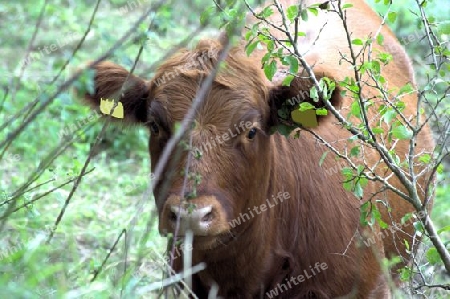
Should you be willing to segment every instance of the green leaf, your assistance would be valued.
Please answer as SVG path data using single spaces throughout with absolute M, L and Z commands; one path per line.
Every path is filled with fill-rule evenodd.
M 346 180 L 352 178 L 353 174 L 353 171 L 351 167 L 343 167 L 341 170 L 341 172 L 346 179 Z
M 397 115 L 397 113 L 394 109 L 390 108 L 389 108 L 383 116 L 383 119 L 385 123 L 389 125 L 392 121 Z
M 328 100 L 327 94 L 328 96 L 328 87 L 326 83 L 322 80 L 319 81 L 319 86 L 322 91 L 322 96 L 326 97 Z M 312 99 L 316 102 L 318 102 L 318 98 L 316 98 Z
M 318 124 L 316 115 L 314 109 L 307 109 L 303 111 L 299 109 L 291 111 L 291 119 L 296 123 L 304 127 L 316 127 Z M 303 103 L 299 105 L 302 106 Z
M 308 20 L 308 16 L 307 11 L 308 10 L 305 9 L 301 10 L 301 19 L 306 22 Z
M 319 95 L 318 97 L 318 93 L 317 90 L 315 86 L 312 86 L 310 90 L 310 95 L 311 99 L 316 100 L 314 99 L 318 99 Z
M 209 7 L 201 13 L 200 18 L 200 24 L 203 25 L 207 24 L 208 22 L 211 18 L 216 9 L 214 6 L 211 6 Z
M 326 108 L 322 107 L 317 109 L 316 110 L 316 115 L 319 115 L 324 116 L 328 115 L 328 110 Z
M 427 251 L 426 255 L 428 262 L 433 265 L 437 264 L 441 262 L 441 258 L 436 248 L 434 246 Z
M 381 219 L 380 218 L 379 223 L 379 224 L 382 229 L 386 229 L 390 226 L 388 224 Z
M 397 13 L 395 12 L 389 12 L 388 15 L 388 17 L 387 17 L 389 21 L 389 22 L 394 23 L 396 19 L 397 15 Z
M 247 56 L 250 56 L 251 54 L 255 49 L 260 42 L 259 40 L 258 40 L 254 42 L 249 44 L 248 45 L 246 49 L 246 52 Z
M 379 45 L 383 45 L 384 41 L 384 36 L 380 33 L 379 33 L 376 38 L 377 42 Z
M 352 182 L 347 181 L 343 183 L 343 187 L 345 190 L 350 192 L 351 190 L 352 192 Z
M 316 16 L 318 16 L 318 9 L 316 8 L 311 7 L 307 9 L 309 10 L 308 11 L 315 15 Z
M 374 74 L 380 74 L 381 69 L 380 64 L 378 61 L 374 60 L 371 62 L 372 66 L 371 64 L 371 69 Z
M 449 231 L 450 233 L 450 225 L 446 226 L 442 228 L 437 231 L 438 234 L 442 234 L 441 233 Z
M 273 9 L 269 6 L 265 7 L 259 14 L 259 16 L 263 18 L 267 18 L 271 16 L 273 13 Z
M 363 41 L 360 39 L 353 39 L 351 43 L 354 45 L 363 45 Z
M 388 64 L 391 60 L 392 61 L 393 58 L 391 54 L 386 53 L 382 52 L 381 54 L 380 52 L 377 58 L 384 64 Z
M 282 82 L 282 86 L 290 86 L 290 85 L 292 81 L 295 77 L 295 76 L 290 74 L 288 75 L 284 78 Z
M 410 271 L 409 267 L 405 267 L 401 269 L 400 270 L 400 277 L 401 281 L 405 281 L 403 282 L 410 280 L 411 276 L 411 269 Z
M 372 217 L 375 219 L 382 229 L 387 229 L 388 227 L 387 223 L 385 223 L 382 219 L 381 213 L 376 205 L 374 205 L 372 209 Z
M 403 125 L 400 125 L 392 129 L 392 135 L 396 138 L 402 140 L 404 140 L 411 139 L 413 135 L 413 132 L 411 131 Z
M 270 63 L 265 65 L 264 68 L 264 72 L 267 78 L 271 81 L 277 70 L 277 64 L 275 60 L 272 60 Z
M 438 165 L 437 169 L 437 173 L 442 174 L 444 171 L 444 166 L 442 163 Z
M 365 203 L 361 205 L 360 210 L 360 223 L 365 226 L 368 225 L 367 219 L 368 213 L 368 212 L 370 209 L 371 202 L 370 201 L 366 201 Z
M 293 22 L 294 20 L 298 15 L 298 5 L 291 5 L 293 6 L 289 6 L 286 11 L 286 15 L 290 22 Z
M 322 77 L 319 82 L 319 86 L 321 87 L 323 95 L 325 100 L 330 100 L 331 97 L 334 91 L 336 86 L 336 82 L 327 77 Z
M 274 41 L 270 40 L 268 40 L 266 46 L 267 44 L 267 49 L 270 53 L 271 52 L 274 50 Z
M 315 105 L 314 107 L 311 103 L 307 102 L 304 102 L 300 103 L 298 110 L 301 111 L 305 111 L 315 109 Z
M 344 4 L 342 7 L 343 10 L 353 7 L 353 4 L 351 4 L 347 3 L 349 4 Z
M 404 240 L 404 244 L 407 251 L 409 251 L 410 248 L 409 243 L 405 238 Z
M 253 34 L 254 33 L 250 30 L 248 30 L 245 34 L 244 38 L 245 38 L 246 41 L 249 41 L 250 38 Z
M 373 129 L 372 127 L 372 132 L 375 134 L 380 134 L 384 133 L 384 129 L 381 127 L 374 127 Z
M 297 31 L 297 36 L 302 37 L 302 36 L 306 36 L 306 33 L 304 32 L 299 31 L 298 33 Z
M 361 117 L 360 108 L 359 103 L 357 101 L 353 101 L 355 102 L 352 102 L 351 107 L 351 111 L 352 115 L 353 115 L 359 118 Z
M 430 154 L 426 154 L 426 153 L 424 154 L 419 157 L 419 161 L 425 164 L 426 164 L 430 163 L 431 159 L 431 155 Z
M 401 87 L 399 93 L 399 95 L 412 93 L 414 90 L 413 86 L 409 83 L 407 83 L 407 84 Z
M 288 56 L 284 57 L 284 59 L 288 64 L 290 67 L 290 72 L 293 74 L 297 74 L 298 72 L 298 66 L 299 68 L 298 59 L 296 57 L 292 56 Z
M 262 65 L 263 64 L 267 63 L 267 62 L 271 57 L 271 53 L 266 53 L 261 60 Z
M 285 124 L 281 124 L 277 126 L 276 126 L 274 130 L 275 131 L 279 132 L 282 136 L 289 137 L 292 131 L 296 129 L 296 127 L 284 125 Z
M 422 233 L 424 232 L 424 228 L 422 224 L 423 223 L 419 221 L 415 221 L 413 224 L 414 227 L 417 232 L 421 232 Z
M 258 34 L 257 37 L 261 42 L 266 43 L 271 39 L 266 36 L 261 34 Z
M 325 151 L 322 155 L 319 161 L 319 166 L 323 166 L 322 165 L 326 157 L 329 152 L 330 151 Z
M 356 146 L 352 148 L 350 152 L 350 157 L 354 156 L 355 157 L 359 156 L 360 152 L 360 146 Z
M 353 190 L 354 195 L 358 197 L 358 198 L 362 198 L 364 193 L 363 190 L 363 189 L 359 182 L 358 181 L 355 185 L 354 192 Z

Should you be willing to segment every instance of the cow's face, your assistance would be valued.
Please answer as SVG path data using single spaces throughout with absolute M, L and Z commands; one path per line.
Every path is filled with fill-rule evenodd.
M 230 222 L 262 203 L 268 195 L 270 173 L 273 162 L 270 155 L 274 145 L 268 133 L 278 109 L 274 103 L 274 87 L 270 92 L 258 63 L 247 58 L 237 50 L 232 50 L 229 54 L 200 107 L 196 112 L 192 127 L 185 135 L 183 140 L 172 154 L 162 176 L 158 177 L 154 193 L 159 214 L 159 228 L 161 233 L 173 233 L 177 227 L 177 236 L 183 236 L 189 228 L 194 234 L 194 248 L 199 249 L 210 249 L 228 242 L 251 225 L 253 218 L 232 229 Z M 125 111 L 125 121 L 143 123 L 150 131 L 149 146 L 152 170 L 154 170 L 170 138 L 188 112 L 204 79 L 208 76 L 216 63 L 220 45 L 211 41 L 200 43 L 194 51 L 181 51 L 161 66 L 150 82 L 134 76 L 129 77 L 121 98 L 117 96 L 128 73 L 125 69 L 111 63 L 103 63 L 96 67 L 96 95 L 86 95 L 90 103 L 98 104 L 101 98 L 120 98 Z
M 257 204 L 252 200 L 262 197 L 267 191 L 268 180 L 269 138 L 267 131 L 268 110 L 266 88 L 260 71 L 250 63 L 248 59 L 233 51 L 227 58 L 225 66 L 216 77 L 203 103 L 196 112 L 192 128 L 186 135 L 178 153 L 174 153 L 162 178 L 155 189 L 155 194 L 159 215 L 159 226 L 161 233 L 173 232 L 178 224 L 178 235 L 182 235 L 190 228 L 196 236 L 194 243 L 197 248 L 212 248 L 219 244 L 224 244 L 237 232 L 245 228 L 236 228 L 235 232 L 231 233 L 229 222 Z M 173 135 L 177 123 L 181 123 L 190 108 L 202 82 L 209 73 L 217 59 L 217 51 L 211 51 L 210 44 L 198 45 L 197 51 L 180 53 L 161 66 L 152 81 L 149 96 L 150 100 L 147 123 L 151 131 L 150 148 L 152 168 L 156 166 L 168 140 Z

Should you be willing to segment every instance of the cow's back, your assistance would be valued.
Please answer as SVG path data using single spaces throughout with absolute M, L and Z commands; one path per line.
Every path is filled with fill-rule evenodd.
M 392 60 L 386 66 L 381 63 L 381 74 L 386 80 L 385 84 L 379 82 L 381 89 L 393 91 L 386 97 L 393 103 L 401 87 L 410 84 L 415 88 L 415 80 L 411 62 L 403 47 L 389 28 L 385 25 L 381 26 L 382 20 L 363 0 L 351 0 L 344 3 L 352 3 L 353 7 L 346 9 L 347 17 L 346 21 L 349 37 L 339 16 L 334 12 L 320 11 L 318 21 L 312 22 L 305 22 L 305 31 L 313 33 L 314 41 L 311 45 L 311 37 L 306 39 L 305 48 L 309 49 L 305 57 L 309 64 L 326 70 L 327 74 L 335 80 L 342 80 L 346 77 L 356 78 L 353 67 L 347 62 L 343 60 L 341 55 L 345 56 L 348 60 L 352 60 L 352 55 L 349 49 L 349 41 L 358 38 L 363 40 L 369 37 L 374 38 L 370 47 L 366 48 L 363 55 L 357 57 L 355 64 L 359 65 L 369 60 L 369 55 L 372 60 L 376 60 L 380 52 L 384 52 L 392 55 Z M 395 223 L 400 223 L 401 218 L 407 213 L 411 213 L 415 211 L 411 204 L 392 192 L 384 191 L 377 198 L 386 202 L 393 209 L 390 214 L 383 204 L 379 206 L 384 221 L 391 226 Z M 373 108 L 368 110 L 368 117 L 371 127 L 379 126 L 376 121 L 380 118 L 379 110 L 380 105 L 388 105 L 383 99 L 381 91 L 368 86 L 376 84 L 367 72 L 361 75 L 362 96 L 364 100 L 373 97 L 377 97 L 373 102 Z M 408 261 L 409 256 L 404 245 L 403 238 L 411 244 L 415 229 L 411 226 L 402 228 L 405 233 L 398 232 L 397 236 L 383 237 L 385 254 L 389 256 L 401 254 Z M 405 103 L 405 108 L 402 112 L 407 119 L 414 125 L 417 112 L 417 92 L 412 92 L 401 96 L 401 100 Z M 433 148 L 433 139 L 429 127 L 425 126 L 417 137 L 415 154 L 422 152 L 431 152 Z M 407 159 L 410 140 L 399 140 L 395 148 L 397 154 L 402 160 Z M 374 150 L 366 148 L 365 160 L 369 166 L 374 166 L 383 158 Z M 341 114 L 345 117 L 353 100 L 351 96 L 343 98 Z M 343 137 L 350 137 L 347 131 L 343 129 L 335 133 L 333 137 L 326 140 L 332 143 Z M 393 121 L 388 124 L 381 122 L 381 126 L 386 134 L 378 140 L 383 139 L 387 148 L 393 144 L 387 140 L 387 133 Z M 386 164 L 382 163 L 377 168 L 377 174 L 381 177 L 387 177 L 390 173 L 387 169 Z M 394 175 L 389 181 L 393 186 L 404 192 L 409 193 Z M 324 126 L 318 129 L 326 134 L 330 129 L 334 131 L 337 127 L 329 123 L 330 127 Z M 358 55 L 362 47 L 353 45 L 353 55 Z M 379 192 L 383 186 L 379 184 L 374 184 L 372 192 Z M 383 35 L 383 42 L 380 46 L 375 39 L 378 34 Z M 418 179 L 418 185 L 425 186 L 425 175 Z M 415 173 L 419 173 L 423 167 L 415 167 Z M 300 38 L 299 49 L 304 49 Z M 342 142 L 341 149 L 348 145 Z M 422 199 L 426 196 L 419 191 Z M 370 188 L 365 193 L 370 196 Z M 311 0 L 309 4 L 318 2 Z M 395 119 L 401 120 L 399 116 Z

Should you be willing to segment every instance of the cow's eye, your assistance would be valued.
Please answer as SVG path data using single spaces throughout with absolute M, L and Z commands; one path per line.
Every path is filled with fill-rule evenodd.
M 159 128 L 157 124 L 155 123 L 157 122 L 152 121 L 150 124 L 150 128 L 152 133 L 154 134 L 158 134 L 159 132 Z
M 256 128 L 252 128 L 248 133 L 247 138 L 251 140 L 256 136 L 257 130 Z

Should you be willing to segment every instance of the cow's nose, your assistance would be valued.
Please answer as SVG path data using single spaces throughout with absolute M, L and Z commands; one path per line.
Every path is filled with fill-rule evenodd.
M 187 209 L 179 205 L 171 205 L 170 210 L 169 217 L 169 221 L 175 229 L 178 219 L 179 223 L 178 235 L 184 235 L 187 230 L 192 230 L 195 235 L 204 236 L 208 234 L 208 230 L 212 223 L 214 219 L 213 207 L 211 205 L 203 207 L 191 209 L 187 208 Z
M 159 230 L 161 234 L 165 235 L 170 233 L 174 234 L 177 230 L 176 236 L 185 236 L 187 231 L 191 230 L 195 236 L 208 237 L 213 237 L 222 234 L 230 229 L 230 225 L 228 222 L 227 212 L 221 204 L 216 196 L 210 195 L 202 195 L 187 201 L 177 195 L 169 195 L 166 201 L 159 212 Z M 208 239 L 209 238 L 197 238 L 197 242 Z

